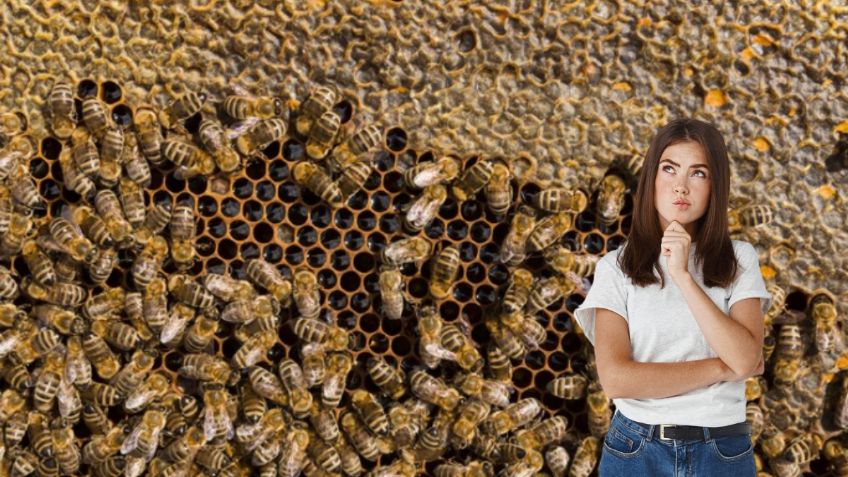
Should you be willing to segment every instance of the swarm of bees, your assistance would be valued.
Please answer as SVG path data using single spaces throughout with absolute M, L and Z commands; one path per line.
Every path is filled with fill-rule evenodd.
M 549 339 L 541 313 L 575 293 L 584 293 L 599 257 L 573 251 L 563 238 L 581 214 L 591 209 L 603 225 L 615 222 L 624 208 L 627 179 L 612 171 L 594 191 L 562 186 L 525 194 L 517 180 L 532 159 L 434 157 L 397 169 L 410 199 L 403 207 L 399 235 L 373 253 L 379 279 L 375 290 L 382 319 L 406 321 L 414 339 L 412 367 L 387 355 L 355 353 L 356 337 L 329 310 L 316 272 L 307 266 L 279 267 L 261 258 L 245 259 L 241 274 L 199 273 L 195 198 L 184 194 L 172 202 L 149 193 L 153 170 L 181 179 L 236 176 L 252 161 L 265 161 L 263 150 L 292 136 L 304 145 L 303 155 L 290 164 L 290 180 L 332 210 L 341 209 L 362 189 L 377 167 L 374 154 L 385 141 L 382 127 L 372 123 L 355 129 L 337 106 L 343 97 L 337 88 L 318 86 L 300 103 L 235 89 L 219 100 L 191 90 L 163 105 L 135 106 L 131 125 L 119 124 L 96 94 L 78 98 L 70 82 L 58 79 L 47 96 L 47 128 L 63 145 L 57 159 L 64 189 L 80 198 L 47 208 L 27 167 L 36 150 L 23 117 L 4 135 L 0 160 L 0 261 L 0 374 L 0 475 L 115 475 L 408 476 L 588 476 L 594 471 L 613 410 L 600 386 L 590 352 L 584 370 L 564 372 L 540 389 L 562 402 L 585 399 L 589 434 L 578 438 L 572 421 L 560 413 L 549 414 L 539 397 L 517 396 L 512 368 Z M 479 200 L 506 231 L 492 260 L 509 271 L 498 302 L 486 307 L 481 321 L 487 340 L 474 339 L 467 322 L 443 317 L 438 304 L 453 298 L 464 261 L 459 246 L 431 239 L 426 232 L 447 202 Z M 824 451 L 836 463 L 845 450 L 813 433 L 785 442 L 782 423 L 766 420 L 760 406 L 748 407 L 769 456 L 798 466 Z M 820 400 L 802 365 L 801 327 L 784 319 L 781 302 L 767 318 L 782 325 L 775 342 L 775 381 L 780 390 L 795 386 Z M 831 371 L 841 366 L 835 358 L 843 348 L 832 303 L 823 293 L 814 303 L 815 342 Z M 421 273 L 425 296 L 410 294 L 409 281 Z M 114 286 L 109 279 L 117 268 L 127 271 L 121 286 Z M 848 404 L 840 404 L 839 425 L 846 427 Z M 274 351 L 288 332 L 294 343 L 283 342 L 284 356 Z M 740 213 L 742 226 L 762 214 Z M 360 376 L 369 381 L 366 388 L 349 385 Z M 543 274 L 529 262 L 543 262 Z

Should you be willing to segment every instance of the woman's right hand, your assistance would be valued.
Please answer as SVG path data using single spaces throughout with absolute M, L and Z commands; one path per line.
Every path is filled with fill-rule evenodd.
M 741 375 L 735 372 L 730 368 L 722 361 L 721 363 L 723 367 L 724 373 L 722 381 L 731 381 L 729 382 L 743 381 L 753 376 L 757 376 L 761 375 L 764 371 L 764 358 L 761 352 L 759 363 L 757 367 L 751 372 L 747 374 Z

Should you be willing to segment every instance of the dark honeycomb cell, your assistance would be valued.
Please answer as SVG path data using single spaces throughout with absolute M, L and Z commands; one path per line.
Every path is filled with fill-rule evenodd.
M 132 110 L 127 106 L 123 104 L 119 104 L 113 108 L 111 112 L 111 116 L 115 124 L 120 127 L 126 128 L 132 125 L 133 119 Z
M 477 247 L 472 243 L 468 242 L 464 242 L 459 245 L 460 259 L 464 261 L 469 262 L 475 259 L 477 255 Z
M 626 236 L 629 235 L 631 223 L 631 217 L 633 216 L 625 216 L 621 221 L 621 233 Z
M 461 282 L 454 286 L 453 293 L 453 297 L 457 300 L 461 302 L 466 302 L 471 299 L 473 295 L 473 291 L 472 287 L 468 283 Z
M 394 233 L 400 229 L 401 225 L 400 219 L 397 214 L 385 214 L 380 217 L 380 230 L 386 234 L 390 234 Z
M 584 242 L 584 246 L 585 250 L 589 253 L 595 254 L 599 254 L 603 251 L 604 243 L 604 238 L 599 234 L 595 233 L 591 233 L 585 237 Z
M 356 311 L 361 313 L 367 311 L 371 304 L 371 298 L 369 294 L 363 293 L 355 293 L 351 298 L 351 307 Z
M 385 192 L 379 191 L 371 194 L 371 209 L 376 212 L 382 212 L 386 211 L 389 207 L 390 203 L 390 196 Z
M 254 259 L 259 258 L 259 247 L 252 243 L 248 242 L 241 245 L 240 248 L 240 257 L 246 261 L 250 259 Z
M 328 302 L 330 306 L 337 310 L 343 309 L 347 306 L 348 302 L 348 298 L 346 294 L 340 291 L 335 291 L 330 293 L 328 297 Z
M 483 205 L 477 201 L 469 200 L 463 202 L 461 208 L 461 215 L 466 221 L 471 222 L 481 217 L 483 212 Z
M 244 203 L 242 210 L 243 215 L 247 220 L 255 222 L 261 220 L 263 215 L 263 207 L 261 203 L 257 201 L 253 200 L 249 200 Z
M 412 344 L 410 340 L 404 336 L 397 336 L 392 339 L 391 346 L 392 352 L 399 356 L 406 356 L 410 354 L 412 350 Z
M 316 231 L 311 227 L 304 227 L 299 230 L 297 236 L 298 243 L 304 247 L 309 247 L 317 243 L 318 239 L 318 235 Z
M 217 202 L 213 197 L 203 195 L 198 200 L 198 209 L 201 215 L 206 217 L 210 217 L 215 215 L 218 211 L 218 206 Z
M 368 245 L 368 249 L 373 253 L 380 253 L 386 245 L 386 238 L 380 232 L 369 234 L 367 241 Z
M 279 156 L 280 151 L 281 147 L 279 141 L 272 141 L 269 145 L 262 150 L 264 156 L 269 159 L 273 159 Z
M 116 83 L 112 81 L 104 81 L 101 86 L 101 99 L 108 104 L 112 104 L 118 102 L 122 97 L 122 90 L 120 86 Z
M 488 285 L 483 285 L 477 288 L 476 295 L 475 295 L 478 302 L 484 305 L 489 305 L 495 302 L 497 298 L 497 294 L 494 288 Z
M 468 233 L 468 224 L 461 220 L 454 220 L 447 225 L 447 235 L 452 239 L 458 241 L 464 239 Z
M 317 248 L 311 248 L 307 253 L 307 262 L 311 267 L 316 268 L 323 266 L 326 261 L 326 253 L 322 249 L 315 247 Z
M 173 193 L 179 193 L 184 191 L 186 186 L 186 181 L 178 179 L 173 175 L 169 174 L 165 179 L 165 185 L 168 190 Z
M 503 285 L 507 283 L 509 279 L 509 272 L 506 266 L 502 264 L 490 265 L 488 273 L 489 280 L 495 285 Z
M 455 41 L 458 51 L 463 53 L 467 53 L 474 49 L 477 45 L 477 41 L 475 33 L 471 28 L 466 28 L 457 33 L 455 37 Z
M 237 216 L 240 212 L 241 208 L 241 204 L 236 200 L 232 198 L 225 198 L 221 203 L 221 211 L 224 216 L 229 217 L 233 217 Z
M 362 273 L 367 273 L 374 269 L 375 265 L 375 260 L 373 254 L 367 252 L 357 254 L 354 258 L 354 268 L 358 271 Z
M 365 231 L 371 230 L 375 228 L 377 224 L 377 220 L 372 211 L 367 211 L 367 210 L 358 214 L 357 220 L 357 224 L 359 228 Z
M 569 360 L 567 355 L 561 352 L 552 352 L 549 357 L 548 364 L 551 370 L 556 372 L 560 372 L 565 370 L 569 364 Z M 578 370 L 572 370 L 576 372 Z
M 485 279 L 486 275 L 486 271 L 484 265 L 477 263 L 475 263 L 468 266 L 465 271 L 465 277 L 473 283 L 480 283 Z
M 598 220 L 598 228 L 601 233 L 607 236 L 611 235 L 618 231 L 619 220 L 608 224 Z
M 301 188 L 300 192 L 302 201 L 305 205 L 309 206 L 313 206 L 321 203 L 321 198 L 312 191 L 306 188 Z
M 303 262 L 304 258 L 304 254 L 302 248 L 295 245 L 285 248 L 284 259 L 288 264 L 294 265 L 298 265 Z
M 381 175 L 375 171 L 371 171 L 373 172 L 367 177 L 365 182 L 364 182 L 363 186 L 366 190 L 371 191 L 377 190 L 381 185 Z
M 346 233 L 344 239 L 345 247 L 351 250 L 356 250 L 364 245 L 364 238 L 360 232 L 355 230 L 351 230 Z
M 379 273 L 371 273 L 365 277 L 364 284 L 365 289 L 370 293 L 375 294 L 379 293 L 380 289 L 379 284 Z
M 288 216 L 289 220 L 293 225 L 298 226 L 302 225 L 307 222 L 308 216 L 308 210 L 306 206 L 300 203 L 295 203 L 290 206 L 288 212 Z
M 412 297 L 420 299 L 425 297 L 429 294 L 429 289 L 428 284 L 426 280 L 420 277 L 417 277 L 410 280 L 407 286 L 407 290 Z
M 337 228 L 345 229 L 350 228 L 353 224 L 354 218 L 352 213 L 349 209 L 343 208 L 336 211 L 334 222 Z
M 392 205 L 395 211 L 400 213 L 404 213 L 411 207 L 411 203 L 413 199 L 411 196 L 405 193 L 402 193 L 397 195 L 393 198 Z
M 578 252 L 582 250 L 582 247 L 580 235 L 574 231 L 568 231 L 563 237 L 562 242 L 565 247 L 574 252 Z
M 394 166 L 395 160 L 394 155 L 386 151 L 380 151 L 375 154 L 374 158 L 374 162 L 376 166 L 379 171 L 384 172 L 389 171 Z
M 322 204 L 313 208 L 310 213 L 311 221 L 312 225 L 319 228 L 327 227 L 330 223 L 332 215 L 331 209 L 327 206 Z
M 535 350 L 528 352 L 525 356 L 525 364 L 532 369 L 538 370 L 544 367 L 545 363 L 545 356 L 541 351 Z
M 272 182 L 268 181 L 262 181 L 257 184 L 255 190 L 256 196 L 259 200 L 263 201 L 267 201 L 271 200 L 275 197 L 276 191 L 276 186 Z
M 263 259 L 270 263 L 275 263 L 279 262 L 282 258 L 283 253 L 282 249 L 279 245 L 273 244 L 268 244 L 263 250 Z
M 337 250 L 331 254 L 331 263 L 334 269 L 338 271 L 343 271 L 349 267 L 351 262 L 349 257 L 344 250 Z
M 269 175 L 270 179 L 274 182 L 279 182 L 285 180 L 289 175 L 289 169 L 288 165 L 285 161 L 281 160 L 272 160 L 269 165 Z
M 247 176 L 254 181 L 258 181 L 264 178 L 266 174 L 266 162 L 259 160 L 254 160 L 249 162 L 245 170 Z
M 215 252 L 215 242 L 209 237 L 202 236 L 197 238 L 195 246 L 197 253 L 202 257 L 207 257 L 211 255 Z
M 98 90 L 98 86 L 96 82 L 92 80 L 88 79 L 84 79 L 78 83 L 77 92 L 77 96 L 82 99 L 97 96 Z
M 237 179 L 233 185 L 233 192 L 237 198 L 245 199 L 251 196 L 253 192 L 253 185 L 251 181 L 246 178 Z
M 39 192 L 42 197 L 46 200 L 51 201 L 56 199 L 60 197 L 61 193 L 61 186 L 51 179 L 45 179 L 40 182 L 39 188 Z
M 523 367 L 518 367 L 514 369 L 512 378 L 513 382 L 517 387 L 521 389 L 525 388 L 530 385 L 532 378 L 532 373 L 527 369 Z
M 606 244 L 606 252 L 608 253 L 613 251 L 619 248 L 626 241 L 626 237 L 619 235 L 613 235 L 607 239 Z
M 321 233 L 320 239 L 321 243 L 326 249 L 330 249 L 337 248 L 341 242 L 341 238 L 339 232 L 333 229 L 327 229 Z
M 384 353 L 388 350 L 390 342 L 388 338 L 384 334 L 380 333 L 375 333 L 369 340 L 369 347 L 373 353 Z
M 396 152 L 402 151 L 406 148 L 407 142 L 407 134 L 402 128 L 397 127 L 389 129 L 386 133 L 386 145 L 389 150 Z
M 230 236 L 234 239 L 239 240 L 243 240 L 247 238 L 250 232 L 250 227 L 245 221 L 237 220 L 230 223 Z
M 577 215 L 575 219 L 574 224 L 575 228 L 580 231 L 587 232 L 591 231 L 595 225 L 595 219 L 594 215 L 589 209 Z
M 335 287 L 337 281 L 336 274 L 331 270 L 322 270 L 318 272 L 317 278 L 319 283 L 323 288 L 328 289 Z
M 267 205 L 265 211 L 265 216 L 267 220 L 273 223 L 279 223 L 284 219 L 286 211 L 285 212 L 285 207 L 282 203 L 274 202 Z
M 340 283 L 342 288 L 347 291 L 350 292 L 356 291 L 360 286 L 360 280 L 359 275 L 355 272 L 351 271 L 343 274 L 340 279 Z
M 284 182 L 279 186 L 278 193 L 279 198 L 284 202 L 291 203 L 295 201 L 298 197 L 298 189 L 297 185 L 291 182 Z
M 520 195 L 521 199 L 524 203 L 530 204 L 534 203 L 535 196 L 541 191 L 538 185 L 531 183 L 526 183 L 521 189 Z
M 491 228 L 488 223 L 480 221 L 473 224 L 471 228 L 471 237 L 475 242 L 482 243 L 488 240 L 491 235 Z
M 456 217 L 459 209 L 456 201 L 451 198 L 447 198 L 442 205 L 439 210 L 439 216 L 445 220 L 450 220 Z
M 391 193 L 396 193 L 402 190 L 404 186 L 404 181 L 403 176 L 400 172 L 394 171 L 390 171 L 384 175 L 383 180 L 383 184 L 386 190 Z
M 236 243 L 229 239 L 224 239 L 219 242 L 218 247 L 218 253 L 221 258 L 228 260 L 235 258 L 237 251 L 237 247 Z
M 432 239 L 436 239 L 440 238 L 444 235 L 445 229 L 444 223 L 438 219 L 434 219 L 424 229 L 425 233 L 428 237 Z
M 253 236 L 256 241 L 260 243 L 268 243 L 273 239 L 274 233 L 272 228 L 269 224 L 265 223 L 259 223 L 254 226 L 253 231 Z
M 298 141 L 292 139 L 287 141 L 283 145 L 282 150 L 283 154 L 283 158 L 289 161 L 299 161 L 305 158 L 305 150 L 303 145 Z
M 222 237 L 226 234 L 227 228 L 226 224 L 220 217 L 216 217 L 209 220 L 208 224 L 207 229 L 212 236 L 218 238 Z
M 368 194 L 361 190 L 356 192 L 349 197 L 347 201 L 347 205 L 352 209 L 357 210 L 361 210 L 367 205 L 368 201 Z
M 46 159 L 50 160 L 54 160 L 58 159 L 62 149 L 62 143 L 52 136 L 48 136 L 41 140 L 40 147 L 40 155 Z

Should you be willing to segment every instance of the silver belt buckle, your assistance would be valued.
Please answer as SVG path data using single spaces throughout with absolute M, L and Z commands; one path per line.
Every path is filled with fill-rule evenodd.
M 673 428 L 678 426 L 676 425 L 660 425 L 660 437 L 658 437 L 662 440 L 672 440 L 672 438 L 669 438 L 665 437 L 664 433 L 666 428 Z

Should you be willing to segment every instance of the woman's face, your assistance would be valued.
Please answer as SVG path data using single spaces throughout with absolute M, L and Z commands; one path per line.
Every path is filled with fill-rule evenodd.
M 655 206 L 663 232 L 674 219 L 679 222 L 690 236 L 694 234 L 696 222 L 707 210 L 711 193 L 711 174 L 705 152 L 699 143 L 690 141 L 669 145 L 661 155 L 655 181 Z M 675 205 L 678 200 L 686 201 L 689 205 Z

